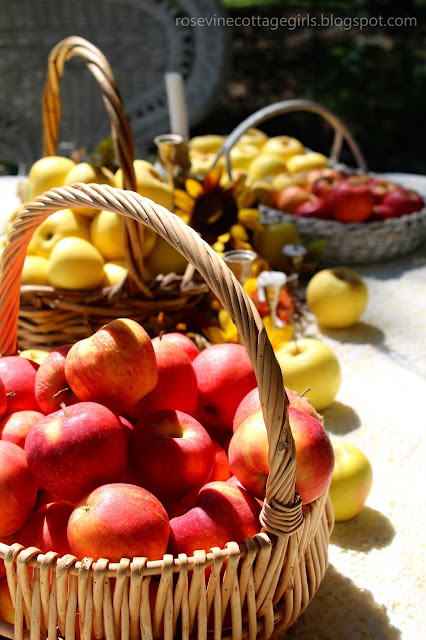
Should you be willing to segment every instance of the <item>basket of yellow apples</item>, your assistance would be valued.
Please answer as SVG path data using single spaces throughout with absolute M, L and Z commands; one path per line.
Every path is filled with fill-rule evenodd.
M 177 323 L 184 309 L 198 302 L 207 290 L 205 284 L 183 277 L 188 262 L 152 230 L 143 228 L 128 217 L 121 218 L 117 213 L 79 205 L 52 213 L 37 229 L 29 242 L 22 274 L 21 300 L 18 332 L 20 349 L 51 348 L 65 342 L 71 343 L 88 335 L 113 317 L 127 317 L 146 322 L 151 318 L 153 323 L 159 323 L 155 330 L 166 329 Z M 49 55 L 47 76 L 42 101 L 43 129 L 43 155 L 30 169 L 23 199 L 28 201 L 50 188 L 79 183 L 94 183 L 131 189 L 169 209 L 173 209 L 173 190 L 150 162 L 136 159 L 132 134 L 113 73 L 104 55 L 91 43 L 79 37 L 69 37 L 57 44 Z M 106 109 L 110 117 L 113 147 L 118 170 L 56 155 L 61 112 L 60 82 L 66 62 L 76 56 L 82 58 L 98 82 Z
M 237 126 L 226 138 L 215 136 L 198 137 L 191 141 L 190 152 L 193 173 L 202 172 L 208 164 L 225 167 L 228 179 L 244 176 L 247 186 L 262 215 L 261 223 L 250 239 L 254 247 L 261 255 L 270 254 L 277 269 L 284 261 L 280 251 L 286 243 L 293 243 L 297 237 L 305 244 L 321 241 L 323 260 L 332 263 L 360 263 L 392 258 L 407 253 L 417 247 L 426 236 L 426 217 L 425 194 L 397 183 L 390 178 L 369 172 L 363 155 L 350 131 L 340 119 L 322 106 L 307 100 L 289 100 L 269 105 L 254 113 Z M 298 111 L 319 115 L 335 132 L 329 156 L 310 150 L 299 139 L 286 135 L 270 137 L 258 128 L 262 123 L 275 116 Z M 342 143 L 346 143 L 353 156 L 355 168 L 351 168 L 340 162 Z

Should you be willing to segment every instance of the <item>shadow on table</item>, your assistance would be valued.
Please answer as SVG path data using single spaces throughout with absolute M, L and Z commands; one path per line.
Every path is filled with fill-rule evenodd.
M 390 520 L 377 510 L 364 506 L 360 513 L 355 517 L 347 521 L 341 522 L 336 522 L 331 538 L 330 543 L 339 547 L 359 551 L 366 552 L 374 548 L 382 548 L 390 545 L 396 533 L 394 528 Z
M 361 423 L 360 418 L 353 408 L 335 400 L 331 405 L 321 412 L 324 418 L 324 424 L 327 431 L 332 434 L 337 435 L 344 435 L 360 427 Z
M 380 280 L 396 279 L 406 272 L 420 268 L 426 264 L 426 241 L 425 241 L 412 252 L 406 255 L 384 261 L 383 262 L 357 265 L 352 265 L 351 268 L 363 277 L 371 277 Z
M 376 603 L 371 592 L 365 589 L 360 589 L 348 578 L 337 571 L 334 566 L 330 565 L 318 590 L 308 607 L 285 636 L 286 640 L 310 640 L 323 638 L 329 640 L 360 640 L 360 638 L 379 640 L 400 640 L 402 636 L 400 631 L 391 624 L 384 607 Z
M 344 329 L 330 329 L 320 326 L 319 327 L 320 332 L 325 336 L 342 343 L 359 344 L 370 344 L 377 347 L 382 347 L 386 350 L 386 347 L 383 347 L 385 341 L 385 335 L 383 331 L 373 325 L 360 321 L 351 327 Z

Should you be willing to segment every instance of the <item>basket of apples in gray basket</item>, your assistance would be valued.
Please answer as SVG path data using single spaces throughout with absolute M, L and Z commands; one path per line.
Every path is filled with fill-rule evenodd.
M 319 167 L 298 165 L 298 171 L 289 170 L 284 187 L 271 194 L 266 179 L 264 183 L 267 199 L 259 201 L 264 223 L 291 222 L 296 226 L 303 242 L 323 241 L 323 261 L 329 263 L 361 264 L 387 260 L 407 254 L 417 248 L 426 238 L 426 178 L 406 174 L 382 175 L 369 172 L 361 151 L 347 127 L 333 114 L 320 105 L 306 100 L 291 100 L 272 104 L 254 113 L 237 126 L 226 139 L 216 158 L 216 162 L 224 155 L 227 172 L 231 175 L 231 150 L 243 134 L 274 116 L 297 111 L 305 111 L 320 115 L 334 130 L 334 139 L 328 159 L 324 155 Z M 351 168 L 339 162 L 343 141 L 347 144 L 353 155 L 357 168 Z M 294 139 L 287 136 L 277 136 L 276 140 L 289 146 Z M 311 153 L 319 158 L 322 154 Z

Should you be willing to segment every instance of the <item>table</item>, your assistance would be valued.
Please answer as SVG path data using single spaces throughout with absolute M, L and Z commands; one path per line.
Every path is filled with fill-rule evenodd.
M 425 530 L 426 501 L 425 497 L 426 423 L 423 405 L 426 389 L 426 243 L 411 255 L 385 263 L 355 266 L 351 267 L 366 279 L 369 292 L 369 303 L 361 321 L 351 329 L 320 332 L 315 323 L 311 323 L 310 335 L 321 338 L 335 350 L 342 367 L 342 385 L 334 404 L 324 412 L 325 425 L 333 439 L 342 438 L 360 447 L 370 459 L 374 474 L 373 489 L 362 512 L 351 521 L 336 524 L 329 549 L 330 565 L 323 581 L 311 604 L 286 636 L 290 640 L 420 640 L 424 635 L 426 591 Z M 2 199 L 4 212 L 6 203 L 13 209 L 13 190 L 19 179 L 3 179 L 10 194 Z
M 343 439 L 361 448 L 371 461 L 374 475 L 372 491 L 362 512 L 355 518 L 344 523 L 336 523 L 329 550 L 330 566 L 322 583 L 311 604 L 286 637 L 290 640 L 419 640 L 424 637 L 424 622 L 426 618 L 425 555 L 426 500 L 425 496 L 426 422 L 423 406 L 426 389 L 426 244 L 423 244 L 414 254 L 386 263 L 352 266 L 366 281 L 369 292 L 369 303 L 361 321 L 351 329 L 320 332 L 314 323 L 310 331 L 312 336 L 321 338 L 335 350 L 342 367 L 342 384 L 334 404 L 323 412 L 326 427 L 333 439 Z

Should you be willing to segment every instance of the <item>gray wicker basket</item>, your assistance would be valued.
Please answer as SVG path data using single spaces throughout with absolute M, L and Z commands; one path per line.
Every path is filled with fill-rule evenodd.
M 333 220 L 324 220 L 316 218 L 301 218 L 263 206 L 260 210 L 273 212 L 282 216 L 283 220 L 290 221 L 297 227 L 303 241 L 307 243 L 317 240 L 326 240 L 327 244 L 324 250 L 323 257 L 324 262 L 335 264 L 345 264 L 368 263 L 391 259 L 409 253 L 419 246 L 426 238 L 426 208 L 414 213 L 397 218 L 381 221 L 361 223 L 343 223 Z M 254 113 L 237 126 L 226 139 L 216 158 L 215 163 L 224 154 L 228 173 L 231 174 L 230 151 L 239 138 L 251 127 L 256 127 L 272 117 L 290 112 L 304 111 L 320 115 L 334 130 L 335 135 L 329 156 L 330 166 L 342 167 L 339 160 L 343 142 L 346 142 L 352 153 L 359 171 L 366 172 L 367 166 L 359 147 L 346 126 L 333 114 L 320 105 L 306 100 L 291 100 L 272 104 Z M 403 180 L 399 181 L 402 187 L 414 188 L 426 196 L 426 184 L 422 185 L 421 175 L 419 181 L 407 183 Z

